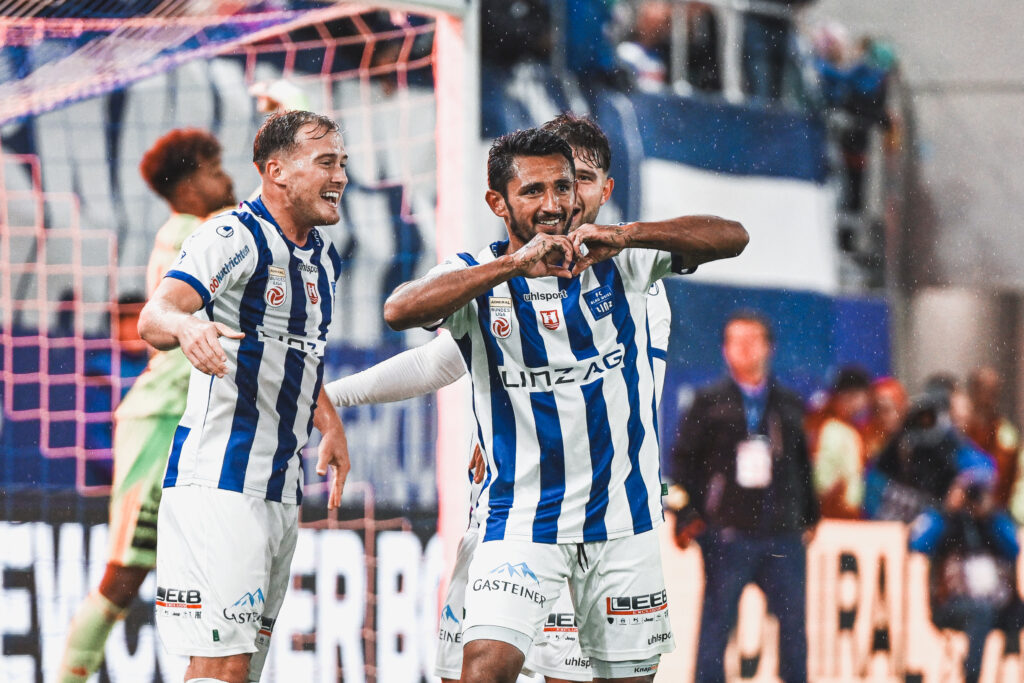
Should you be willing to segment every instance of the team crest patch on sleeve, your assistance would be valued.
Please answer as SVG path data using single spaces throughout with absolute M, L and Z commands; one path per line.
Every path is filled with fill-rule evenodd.
M 605 285 L 583 294 L 584 298 L 595 320 L 599 320 L 611 313 L 614 305 L 613 296 L 610 286 Z
M 511 335 L 512 327 L 512 301 L 511 297 L 489 297 L 489 307 L 491 322 L 490 329 L 495 338 L 503 339 L 507 338 Z
M 558 310 L 541 310 L 540 313 L 544 327 L 550 330 L 557 330 L 560 324 L 560 319 Z
M 265 293 L 265 300 L 268 305 L 275 308 L 279 307 L 284 303 L 287 296 L 287 272 L 282 268 L 273 266 L 269 266 L 268 271 L 268 281 Z

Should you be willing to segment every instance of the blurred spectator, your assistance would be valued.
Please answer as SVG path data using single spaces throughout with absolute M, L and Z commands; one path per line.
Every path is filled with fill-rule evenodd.
M 719 55 L 719 36 L 717 19 L 710 5 L 700 2 L 688 2 L 686 6 L 687 36 L 687 77 L 691 86 L 698 90 L 713 92 L 722 91 Z
M 742 61 L 745 92 L 750 96 L 776 101 L 782 98 L 784 80 L 787 68 L 795 63 L 794 26 L 792 16 L 784 16 L 788 10 L 795 10 L 813 0 L 764 0 L 761 4 L 774 11 L 769 14 L 749 12 L 743 16 L 743 32 Z
M 1018 477 L 1018 454 L 1020 450 L 1019 432 L 1012 422 L 1001 414 L 999 404 L 1002 387 L 1002 379 L 995 368 L 987 366 L 973 370 L 968 377 L 968 391 L 971 401 L 971 414 L 967 424 L 966 435 L 995 460 L 997 475 L 994 494 L 997 504 L 1003 508 L 1009 505 L 1011 492 Z
M 823 412 L 824 418 L 813 441 L 815 445 L 813 467 L 815 489 L 820 498 L 822 516 L 851 519 L 860 518 L 864 489 L 863 469 L 866 455 L 858 424 L 862 423 L 869 405 L 870 376 L 861 368 L 850 366 L 839 369 L 831 393 Z
M 279 111 L 296 110 L 310 110 L 309 97 L 297 86 L 284 78 L 269 82 L 265 81 L 256 82 L 249 88 L 249 92 L 256 100 L 257 112 L 268 115 Z
M 926 383 L 926 393 L 913 401 L 903 426 L 881 453 L 868 476 L 865 509 L 871 518 L 910 522 L 926 509 L 941 505 L 957 475 L 969 470 L 994 471 L 994 463 L 990 457 L 971 444 L 962 431 L 970 414 L 968 395 L 949 377 L 937 377 Z
M 787 683 L 801 683 L 807 680 L 807 650 L 805 624 L 806 536 L 818 521 L 819 513 L 811 482 L 811 468 L 805 440 L 801 399 L 777 383 L 768 370 L 773 347 L 770 323 L 757 312 L 734 312 L 723 330 L 723 353 L 730 376 L 698 393 L 691 409 L 681 423 L 671 459 L 676 482 L 684 488 L 689 501 L 677 514 L 676 541 L 684 548 L 704 523 L 707 528 L 698 541 L 704 561 L 705 585 L 696 678 L 703 683 L 725 681 L 724 655 L 729 634 L 736 622 L 739 599 L 746 584 L 756 582 L 766 593 L 769 609 L 780 619 L 779 675 Z
M 869 418 L 864 430 L 864 445 L 867 463 L 873 461 L 882 449 L 899 430 L 907 413 L 909 402 L 905 387 L 894 377 L 885 377 L 877 380 L 871 386 L 870 397 Z
M 658 92 L 664 90 L 669 82 L 667 65 L 669 60 L 672 18 L 672 4 L 664 0 L 644 0 L 637 9 L 633 27 L 626 39 L 618 45 L 616 52 L 617 58 L 632 71 L 637 88 L 644 92 Z
M 839 143 L 844 166 L 843 208 L 853 212 L 860 212 L 864 207 L 864 174 L 867 167 L 867 155 L 871 131 L 874 126 L 879 126 L 888 131 L 893 123 L 887 107 L 887 72 L 877 67 L 866 51 L 872 44 L 869 39 L 862 39 L 860 45 L 853 49 L 846 31 L 839 25 L 832 23 L 818 28 L 814 42 L 820 83 L 825 106 L 843 115 L 832 122 L 838 130 Z
M 604 85 L 620 89 L 628 89 L 631 84 L 630 75 L 616 62 L 615 49 L 609 33 L 612 24 L 611 5 L 615 5 L 615 0 L 566 0 L 565 5 L 565 54 L 567 67 L 579 77 L 580 87 L 586 91 L 596 85 Z
M 1024 609 L 1017 591 L 1016 564 L 1019 548 L 1014 524 L 996 502 L 994 494 L 995 481 L 991 472 L 972 470 L 957 477 L 940 509 L 932 508 L 921 514 L 910 528 L 909 548 L 930 556 L 929 592 L 932 621 L 937 628 L 964 631 L 968 638 L 968 652 L 963 664 L 965 683 L 976 683 L 979 679 L 985 642 L 990 632 L 997 627 L 1005 632 L 1007 650 L 1016 651 L 1021 628 L 1024 624 Z
M 552 41 L 552 19 L 548 3 L 544 0 L 483 0 L 481 6 L 481 59 L 487 65 L 502 68 L 508 68 L 520 62 L 532 60 L 546 62 L 550 61 Z

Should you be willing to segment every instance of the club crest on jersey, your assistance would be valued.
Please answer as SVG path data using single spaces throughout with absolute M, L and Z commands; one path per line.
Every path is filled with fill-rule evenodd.
M 490 327 L 493 336 L 500 339 L 508 338 L 511 334 L 512 328 L 512 301 L 511 297 L 489 297 L 489 309 L 491 322 Z
M 584 293 L 584 298 L 595 320 L 599 320 L 611 313 L 614 305 L 613 294 L 610 286 L 604 285 L 588 292 Z
M 275 308 L 280 307 L 285 302 L 287 295 L 287 272 L 282 268 L 273 266 L 269 266 L 268 271 L 268 281 L 265 293 L 265 300 L 268 305 Z
M 560 321 L 558 310 L 542 310 L 540 313 L 544 327 L 550 330 L 555 330 L 559 327 Z
M 306 288 L 309 299 L 311 303 L 315 305 L 319 302 L 319 295 L 317 287 L 315 283 L 310 282 L 306 282 Z

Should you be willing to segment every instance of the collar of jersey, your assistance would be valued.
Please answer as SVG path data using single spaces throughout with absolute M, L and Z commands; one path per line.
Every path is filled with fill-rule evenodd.
M 497 241 L 491 244 L 490 248 L 493 254 L 496 258 L 500 256 L 507 251 L 509 244 L 509 240 L 505 240 L 501 241 Z
M 253 213 L 271 223 L 275 228 L 283 240 L 288 244 L 290 248 L 308 251 L 313 248 L 312 230 L 307 238 L 307 246 L 298 245 L 285 236 L 279 225 L 262 201 L 262 197 L 260 194 L 254 201 L 243 202 L 249 206 Z

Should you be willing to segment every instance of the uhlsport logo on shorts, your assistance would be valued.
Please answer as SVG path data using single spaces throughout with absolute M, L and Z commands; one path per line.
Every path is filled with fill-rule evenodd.
M 261 621 L 265 599 L 261 588 L 257 588 L 254 592 L 247 592 L 243 595 L 230 606 L 223 609 L 223 615 L 225 619 L 241 624 Z
M 654 593 L 630 596 L 612 597 L 606 597 L 606 606 L 607 620 L 609 624 L 634 625 L 653 622 L 657 619 L 662 618 L 667 614 L 667 590 Z
M 471 587 L 474 592 L 486 591 L 491 592 L 505 592 L 532 601 L 542 607 L 547 598 L 536 589 L 523 585 L 527 580 L 539 587 L 539 581 L 535 574 L 525 562 L 515 564 L 505 562 L 491 570 L 487 579 L 476 579 Z
M 443 642 L 462 643 L 462 635 L 460 619 L 455 615 L 454 611 L 450 605 L 446 604 L 442 612 L 439 633 L 439 640 Z

